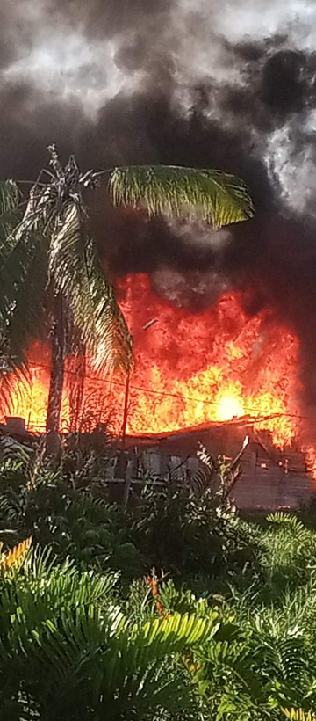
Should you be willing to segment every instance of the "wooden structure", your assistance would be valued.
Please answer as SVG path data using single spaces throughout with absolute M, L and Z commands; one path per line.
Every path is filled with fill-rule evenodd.
M 158 483 L 173 480 L 180 484 L 189 482 L 200 466 L 196 453 L 201 442 L 213 457 L 221 455 L 229 459 L 234 458 L 239 451 L 246 435 L 249 435 L 250 441 L 241 458 L 241 476 L 233 487 L 232 498 L 240 509 L 253 510 L 295 509 L 308 504 L 316 493 L 316 482 L 312 476 L 311 469 L 307 466 L 304 454 L 296 447 L 289 448 L 284 452 L 275 448 L 267 434 L 256 432 L 254 420 L 247 418 L 234 420 L 228 423 L 211 423 L 185 430 L 157 435 L 126 436 L 123 453 L 120 439 L 116 439 L 108 447 L 109 451 L 105 459 L 103 477 L 99 480 L 108 485 L 141 486 L 147 478 Z M 20 419 L 7 419 L 7 426 L 1 426 L 0 431 L 30 442 L 31 435 L 26 432 Z M 98 440 L 103 446 L 104 432 L 85 434 L 79 439 L 85 449 Z
M 308 505 L 316 492 L 316 483 L 306 462 L 304 454 L 294 446 L 283 451 L 276 449 L 272 444 L 268 434 L 259 434 L 251 425 L 235 424 L 214 424 L 207 428 L 193 429 L 187 432 L 181 432 L 158 438 L 149 438 L 129 439 L 129 446 L 134 441 L 137 455 L 141 458 L 141 463 L 148 475 L 157 479 L 162 478 L 166 480 L 171 477 L 178 482 L 189 481 L 192 474 L 196 473 L 198 466 L 196 452 L 200 441 L 214 457 L 221 455 L 229 459 L 235 458 L 247 433 L 250 437 L 250 441 L 241 458 L 241 475 L 234 487 L 232 496 L 239 508 L 247 510 L 261 510 L 294 509 L 304 505 Z M 136 465 L 131 474 L 137 479 Z

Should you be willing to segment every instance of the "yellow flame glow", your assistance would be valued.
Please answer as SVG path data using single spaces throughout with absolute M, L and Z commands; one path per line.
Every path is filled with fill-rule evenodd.
M 224 421 L 229 420 L 235 417 L 242 417 L 244 414 L 244 408 L 241 399 L 235 396 L 223 394 L 218 402 L 216 415 L 219 421 Z

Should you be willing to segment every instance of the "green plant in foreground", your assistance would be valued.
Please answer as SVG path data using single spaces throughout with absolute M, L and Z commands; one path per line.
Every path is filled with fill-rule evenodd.
M 297 709 L 291 709 L 289 710 L 285 710 L 284 713 L 286 717 L 287 718 L 291 720 L 289 721 L 315 721 L 316 715 L 309 711 L 310 712 L 305 712 L 301 709 L 295 710 Z
M 171 572 L 174 577 L 191 578 L 195 576 L 203 576 L 209 580 L 222 577 L 231 582 L 246 573 L 248 569 L 256 565 L 256 545 L 257 537 L 251 526 L 246 524 L 239 519 L 233 508 L 222 508 L 219 504 L 217 495 L 209 489 L 198 495 L 193 494 L 188 487 L 180 488 L 171 483 L 158 490 L 152 484 L 147 484 L 142 493 L 140 502 L 131 517 L 131 524 L 135 546 L 141 548 L 148 561 L 149 567 L 153 566 L 164 571 Z
M 189 491 L 179 492 L 171 485 L 156 496 L 149 486 L 132 515 L 124 515 L 119 508 L 93 496 L 80 479 L 80 488 L 59 472 L 53 471 L 46 462 L 30 486 L 29 464 L 34 469 L 33 461 L 8 454 L 1 466 L 0 522 L 7 531 L 17 529 L 4 550 L 31 535 L 41 547 L 23 561 L 24 545 L 19 568 L 7 562 L 0 568 L 0 679 L 3 702 L 0 718 L 9 721 L 38 718 L 45 721 L 106 718 L 123 721 L 128 718 L 181 721 L 192 718 L 207 721 L 281 721 L 288 713 L 295 719 L 310 720 L 316 709 L 316 604 L 315 531 L 306 528 L 295 515 L 273 514 L 264 528 L 241 521 L 233 511 L 217 509 L 210 492 L 193 498 Z M 13 560 L 19 553 L 14 551 L 6 557 Z
M 117 599 L 115 587 L 116 577 L 112 575 L 100 576 L 90 573 L 79 574 L 71 563 L 57 564 L 48 556 L 35 553 L 29 555 L 20 571 L 13 568 L 0 576 L 0 668 L 2 719 L 32 719 L 37 714 L 41 721 L 87 719 L 139 719 L 169 714 L 175 717 L 180 708 L 184 713 L 194 709 L 195 701 L 189 675 L 183 663 L 183 656 L 204 640 L 211 639 L 217 629 L 217 615 L 214 611 L 203 618 L 195 614 L 171 614 L 164 618 L 151 617 L 147 620 L 132 621 L 125 616 Z

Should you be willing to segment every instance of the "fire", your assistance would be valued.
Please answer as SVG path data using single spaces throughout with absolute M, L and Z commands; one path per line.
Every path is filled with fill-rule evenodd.
M 45 367 L 33 366 L 31 369 L 31 379 L 29 384 L 19 378 L 16 382 L 14 390 L 12 395 L 10 409 L 10 415 L 24 418 L 26 422 L 27 428 L 31 431 L 41 431 L 45 430 L 46 420 L 46 412 L 48 399 L 49 381 L 49 369 Z M 63 393 L 61 417 L 61 424 L 63 429 L 67 427 L 67 420 L 69 417 L 69 400 L 65 389 Z M 34 354 L 36 346 L 34 346 L 32 355 Z
M 266 311 L 250 318 L 243 309 L 242 296 L 235 292 L 223 295 L 215 305 L 197 313 L 175 306 L 153 293 L 147 276 L 129 276 L 122 284 L 124 301 L 122 305 L 135 338 L 135 367 L 130 386 L 130 410 L 128 420 L 128 431 L 135 434 L 170 431 L 211 421 L 222 421 L 246 415 L 259 419 L 257 426 L 270 432 L 276 445 L 283 447 L 290 444 L 298 433 L 298 407 L 297 398 L 299 386 L 296 370 L 298 350 L 297 340 L 289 330 L 283 327 Z M 150 318 L 157 318 L 158 322 L 150 329 L 142 330 Z
M 217 406 L 216 413 L 218 420 L 222 421 L 229 420 L 234 418 L 241 417 L 245 414 L 243 405 L 242 400 L 235 396 L 227 394 L 224 394 L 220 399 Z
M 154 293 L 147 275 L 133 275 L 121 280 L 118 289 L 120 302 L 134 337 L 135 349 L 135 364 L 129 384 L 127 431 L 133 434 L 171 431 L 211 421 L 224 421 L 235 417 L 248 416 L 257 420 L 257 427 L 270 432 L 274 443 L 280 447 L 289 446 L 299 433 L 298 378 L 297 374 L 298 344 L 296 337 L 273 317 L 272 312 L 264 311 L 255 316 L 249 316 L 243 309 L 242 295 L 237 292 L 226 293 L 212 306 L 198 312 L 179 307 Z M 97 423 L 104 422 L 117 432 L 121 430 L 126 389 L 124 376 L 96 376 L 87 362 L 80 418 L 76 420 L 82 429 L 91 430 Z M 31 430 L 41 430 L 45 428 L 49 375 L 49 356 L 46 349 L 37 346 L 30 351 L 29 361 L 33 376 L 29 385 L 17 381 L 12 397 L 11 414 L 23 416 Z M 72 428 L 74 424 L 71 411 L 71 386 L 74 376 L 70 359 L 66 369 L 62 411 L 62 428 Z

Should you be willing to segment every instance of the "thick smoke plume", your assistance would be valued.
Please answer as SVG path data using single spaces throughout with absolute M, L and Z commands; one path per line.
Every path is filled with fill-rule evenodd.
M 215 236 L 198 227 L 166 224 L 161 218 L 149 222 L 141 214 L 104 208 L 104 197 L 94 198 L 91 216 L 106 260 L 115 274 L 137 271 L 150 272 L 155 288 L 177 303 L 189 303 L 195 307 L 212 303 L 223 289 L 231 286 L 243 289 L 248 312 L 253 315 L 266 306 L 299 335 L 305 409 L 316 412 L 316 183 L 315 160 L 316 104 L 316 4 L 311 0 L 224 0 L 220 4 L 215 0 L 68 0 L 27 0 L 22 4 L 2 0 L 0 11 L 0 175 L 32 179 L 46 162 L 45 146 L 54 140 L 62 154 L 75 153 L 83 169 L 129 163 L 167 163 L 219 168 L 237 173 L 248 182 L 256 205 L 256 219 Z

